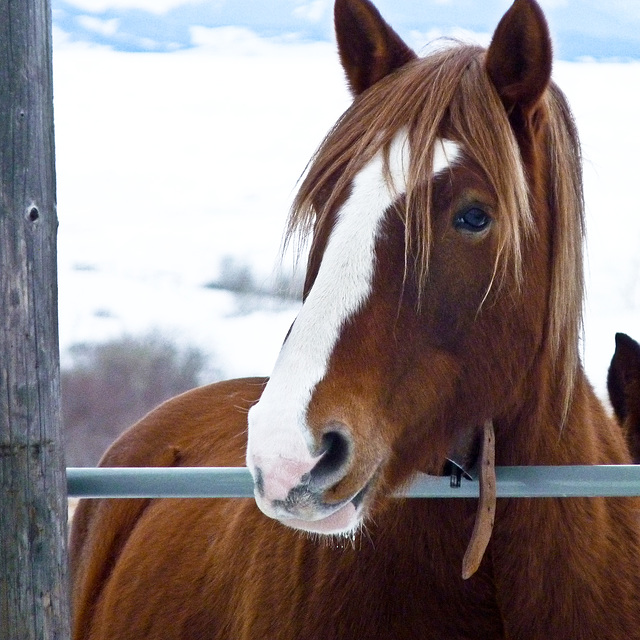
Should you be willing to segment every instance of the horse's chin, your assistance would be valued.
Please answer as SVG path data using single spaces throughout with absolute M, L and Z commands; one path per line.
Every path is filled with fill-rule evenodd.
M 340 506 L 338 510 L 323 518 L 316 520 L 305 520 L 294 518 L 280 518 L 279 521 L 286 526 L 303 531 L 323 535 L 334 535 L 348 536 L 356 531 L 359 527 L 362 520 L 361 509 L 357 508 L 352 501 Z
M 325 504 L 319 507 L 289 512 L 264 501 L 256 494 L 256 501 L 259 508 L 268 516 L 291 528 L 315 534 L 331 536 L 349 536 L 359 529 L 364 517 L 372 482 L 370 481 L 351 499 L 339 505 L 331 506 Z

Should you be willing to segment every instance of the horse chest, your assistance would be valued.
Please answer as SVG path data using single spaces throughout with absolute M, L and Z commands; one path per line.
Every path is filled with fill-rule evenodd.
M 403 532 L 410 535 L 388 535 L 389 527 L 371 531 L 354 542 L 317 542 L 285 530 L 277 549 L 265 558 L 257 551 L 248 570 L 251 575 L 241 577 L 245 591 L 242 607 L 234 610 L 237 637 L 243 639 L 266 637 L 282 640 L 304 639 L 341 640 L 347 638 L 375 638 L 379 640 L 466 638 L 499 640 L 504 637 L 493 587 L 485 572 L 480 571 L 472 581 L 463 581 L 459 574 L 465 544 L 462 535 L 458 542 L 441 512 L 451 508 L 430 500 L 421 507 L 436 524 L 428 534 L 418 530 Z M 390 513 L 389 518 L 395 521 L 395 514 Z

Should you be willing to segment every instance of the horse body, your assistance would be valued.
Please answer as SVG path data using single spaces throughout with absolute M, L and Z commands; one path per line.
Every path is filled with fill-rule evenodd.
M 453 450 L 473 459 L 478 427 L 490 421 L 495 432 L 497 465 L 627 463 L 631 458 L 621 430 L 598 401 L 582 370 L 577 351 L 582 296 L 582 206 L 578 142 L 564 97 L 550 81 L 551 48 L 544 16 L 533 0 L 516 0 L 498 27 L 488 51 L 460 45 L 418 60 L 367 0 L 337 0 L 336 25 L 340 55 L 356 100 L 319 149 L 296 200 L 290 226 L 314 229 L 302 310 L 288 335 L 271 379 L 232 380 L 189 392 L 162 405 L 121 437 L 101 461 L 106 466 L 238 466 L 245 458 L 255 480 L 256 500 L 84 501 L 77 510 L 72 531 L 75 639 L 404 638 L 640 638 L 640 614 L 636 594 L 640 578 L 638 503 L 630 499 L 499 500 L 492 539 L 475 575 L 465 582 L 458 573 L 474 525 L 475 500 L 397 500 L 389 495 L 420 470 L 439 475 Z
M 460 580 L 458 570 L 473 521 L 475 506 L 471 500 L 394 501 L 362 540 L 332 540 L 323 542 L 266 520 L 252 500 L 165 499 L 82 501 L 75 515 L 72 542 L 74 568 L 75 638 L 165 638 L 277 638 L 422 638 L 441 633 L 450 624 L 451 637 L 501 638 L 501 621 L 490 580 L 479 578 L 471 588 Z M 246 410 L 257 401 L 266 381 L 252 379 L 229 381 L 188 392 L 162 405 L 121 437 L 102 461 L 102 465 L 163 466 L 238 465 L 243 461 L 246 444 Z M 424 522 L 438 522 L 438 530 L 424 526 Z M 458 619 L 462 609 L 468 613 L 466 623 Z M 336 591 L 349 595 L 337 599 Z
M 620 637 L 629 630 L 623 625 L 637 616 L 637 597 L 631 586 L 637 578 L 637 546 L 628 544 L 638 535 L 626 516 L 629 507 L 624 500 L 599 499 L 543 500 L 500 500 L 490 553 L 471 581 L 461 581 L 459 569 L 474 520 L 475 500 L 393 500 L 358 539 L 323 541 L 267 521 L 252 500 L 165 499 L 161 500 L 84 500 L 77 510 L 73 526 L 75 638 L 93 639 L 273 638 L 279 640 L 298 638 L 467 638 Z M 189 466 L 242 464 L 246 443 L 246 411 L 258 399 L 266 380 L 232 380 L 185 393 L 159 407 L 124 435 L 104 457 L 104 466 Z M 594 449 L 621 448 L 616 428 L 611 429 L 610 442 L 593 443 Z M 600 592 L 603 583 L 615 601 L 615 616 Z M 619 536 L 623 536 L 629 557 L 620 563 Z M 589 525 L 577 531 L 567 523 L 588 521 Z M 508 463 L 522 461 L 518 455 Z

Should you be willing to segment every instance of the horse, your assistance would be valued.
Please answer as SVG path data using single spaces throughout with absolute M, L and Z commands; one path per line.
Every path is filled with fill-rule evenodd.
M 610 401 L 616 417 L 620 424 L 627 440 L 635 464 L 640 464 L 640 344 L 624 333 L 617 333 L 615 337 L 616 348 L 607 374 L 607 388 Z
M 488 517 L 473 499 L 401 499 L 395 495 L 420 472 L 438 475 L 486 462 L 485 489 L 490 490 L 492 457 L 498 465 L 626 464 L 632 460 L 621 429 L 597 397 L 578 357 L 583 295 L 583 201 L 579 139 L 566 98 L 551 78 L 552 47 L 546 18 L 535 0 L 515 0 L 499 22 L 488 48 L 450 42 L 419 58 L 367 0 L 336 0 L 334 15 L 339 56 L 354 100 L 313 156 L 294 201 L 287 229 L 288 238 L 308 238 L 309 250 L 302 308 L 285 338 L 271 377 L 225 381 L 196 389 L 167 401 L 122 435 L 102 458 L 102 466 L 247 466 L 253 475 L 255 499 L 82 500 L 73 522 L 71 544 L 75 640 L 90 640 L 407 639 L 640 639 L 640 527 L 635 498 L 485 499 Z M 464 577 L 460 572 L 470 544 L 475 556 Z

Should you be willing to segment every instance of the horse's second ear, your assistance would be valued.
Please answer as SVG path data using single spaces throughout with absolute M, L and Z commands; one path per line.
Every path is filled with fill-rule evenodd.
M 486 69 L 499 94 L 508 114 L 513 115 L 516 110 L 525 116 L 533 110 L 549 84 L 552 64 L 552 46 L 548 28 L 543 12 L 535 0 L 516 0 L 497 26 L 487 53 L 486 62 Z
M 624 333 L 617 333 L 615 337 L 616 349 L 609 368 L 607 379 L 607 386 L 610 400 L 618 420 L 622 423 L 626 419 L 628 412 L 634 408 L 628 405 L 634 404 L 636 413 L 640 412 L 640 398 L 637 393 L 640 389 L 640 345 L 634 340 Z
M 336 34 L 339 54 L 349 85 L 354 96 L 361 93 L 390 73 L 414 59 L 416 55 L 384 20 L 376 8 L 367 0 L 336 0 L 334 11 Z

